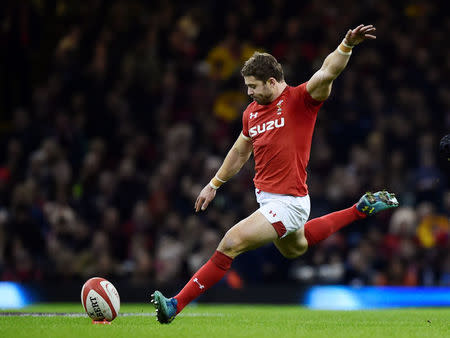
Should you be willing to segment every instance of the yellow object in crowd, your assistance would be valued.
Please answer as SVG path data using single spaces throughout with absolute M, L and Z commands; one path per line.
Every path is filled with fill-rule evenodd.
M 439 215 L 431 215 L 425 217 L 419 225 L 417 229 L 417 235 L 420 242 L 424 247 L 428 248 L 432 247 L 436 244 L 436 240 L 438 235 L 443 233 L 450 234 L 450 223 L 447 217 Z

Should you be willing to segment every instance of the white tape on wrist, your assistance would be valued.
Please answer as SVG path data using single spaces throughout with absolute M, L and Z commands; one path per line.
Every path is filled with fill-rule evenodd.
M 345 37 L 342 42 L 343 45 L 348 48 L 352 49 L 354 46 L 350 45 L 348 45 L 345 41 Z
M 348 56 L 352 54 L 352 51 L 346 52 L 342 51 L 339 47 L 337 50 L 339 54 Z
M 209 184 L 209 186 L 215 190 L 216 190 L 220 187 L 218 186 L 217 186 L 210 181 Z
M 219 182 L 223 183 L 226 183 L 227 181 L 221 179 L 216 175 L 215 176 L 215 180 L 216 178 Z

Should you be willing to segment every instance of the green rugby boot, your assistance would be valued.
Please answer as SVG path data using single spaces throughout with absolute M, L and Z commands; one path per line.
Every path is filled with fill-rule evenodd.
M 380 191 L 375 193 L 368 192 L 363 195 L 356 205 L 357 210 L 368 215 L 372 215 L 386 209 L 398 207 L 399 205 L 397 199 L 394 194 L 386 191 Z
M 155 306 L 157 319 L 161 324 L 167 324 L 172 322 L 176 315 L 177 305 L 177 300 L 173 298 L 167 299 L 169 298 L 164 297 L 162 293 L 156 290 L 151 296 L 151 303 Z

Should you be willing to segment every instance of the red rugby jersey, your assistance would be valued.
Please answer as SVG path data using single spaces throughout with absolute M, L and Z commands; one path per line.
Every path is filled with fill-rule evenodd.
M 308 194 L 306 182 L 306 168 L 309 160 L 312 137 L 317 114 L 323 103 L 312 98 L 306 89 L 306 82 L 296 87 L 287 86 L 280 96 L 269 105 L 261 105 L 254 101 L 246 108 L 243 114 L 243 135 L 252 139 L 255 164 L 255 172 L 254 183 L 256 188 L 267 192 L 297 196 L 304 196 Z

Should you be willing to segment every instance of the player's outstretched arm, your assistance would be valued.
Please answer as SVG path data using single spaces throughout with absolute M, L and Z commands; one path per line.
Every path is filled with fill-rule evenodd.
M 211 180 L 202 190 L 196 200 L 195 205 L 195 211 L 205 210 L 209 204 L 214 198 L 219 187 L 238 172 L 249 158 L 253 149 L 251 141 L 244 139 L 242 132 L 228 153 L 224 160 L 224 161 L 216 174 Z
M 376 28 L 372 25 L 360 25 L 354 29 L 350 29 L 337 49 L 327 56 L 322 66 L 310 79 L 307 84 L 307 90 L 311 96 L 313 98 L 320 101 L 327 99 L 330 94 L 333 82 L 346 66 L 351 55 L 353 47 L 367 39 L 374 39 L 377 37 L 374 35 Z

